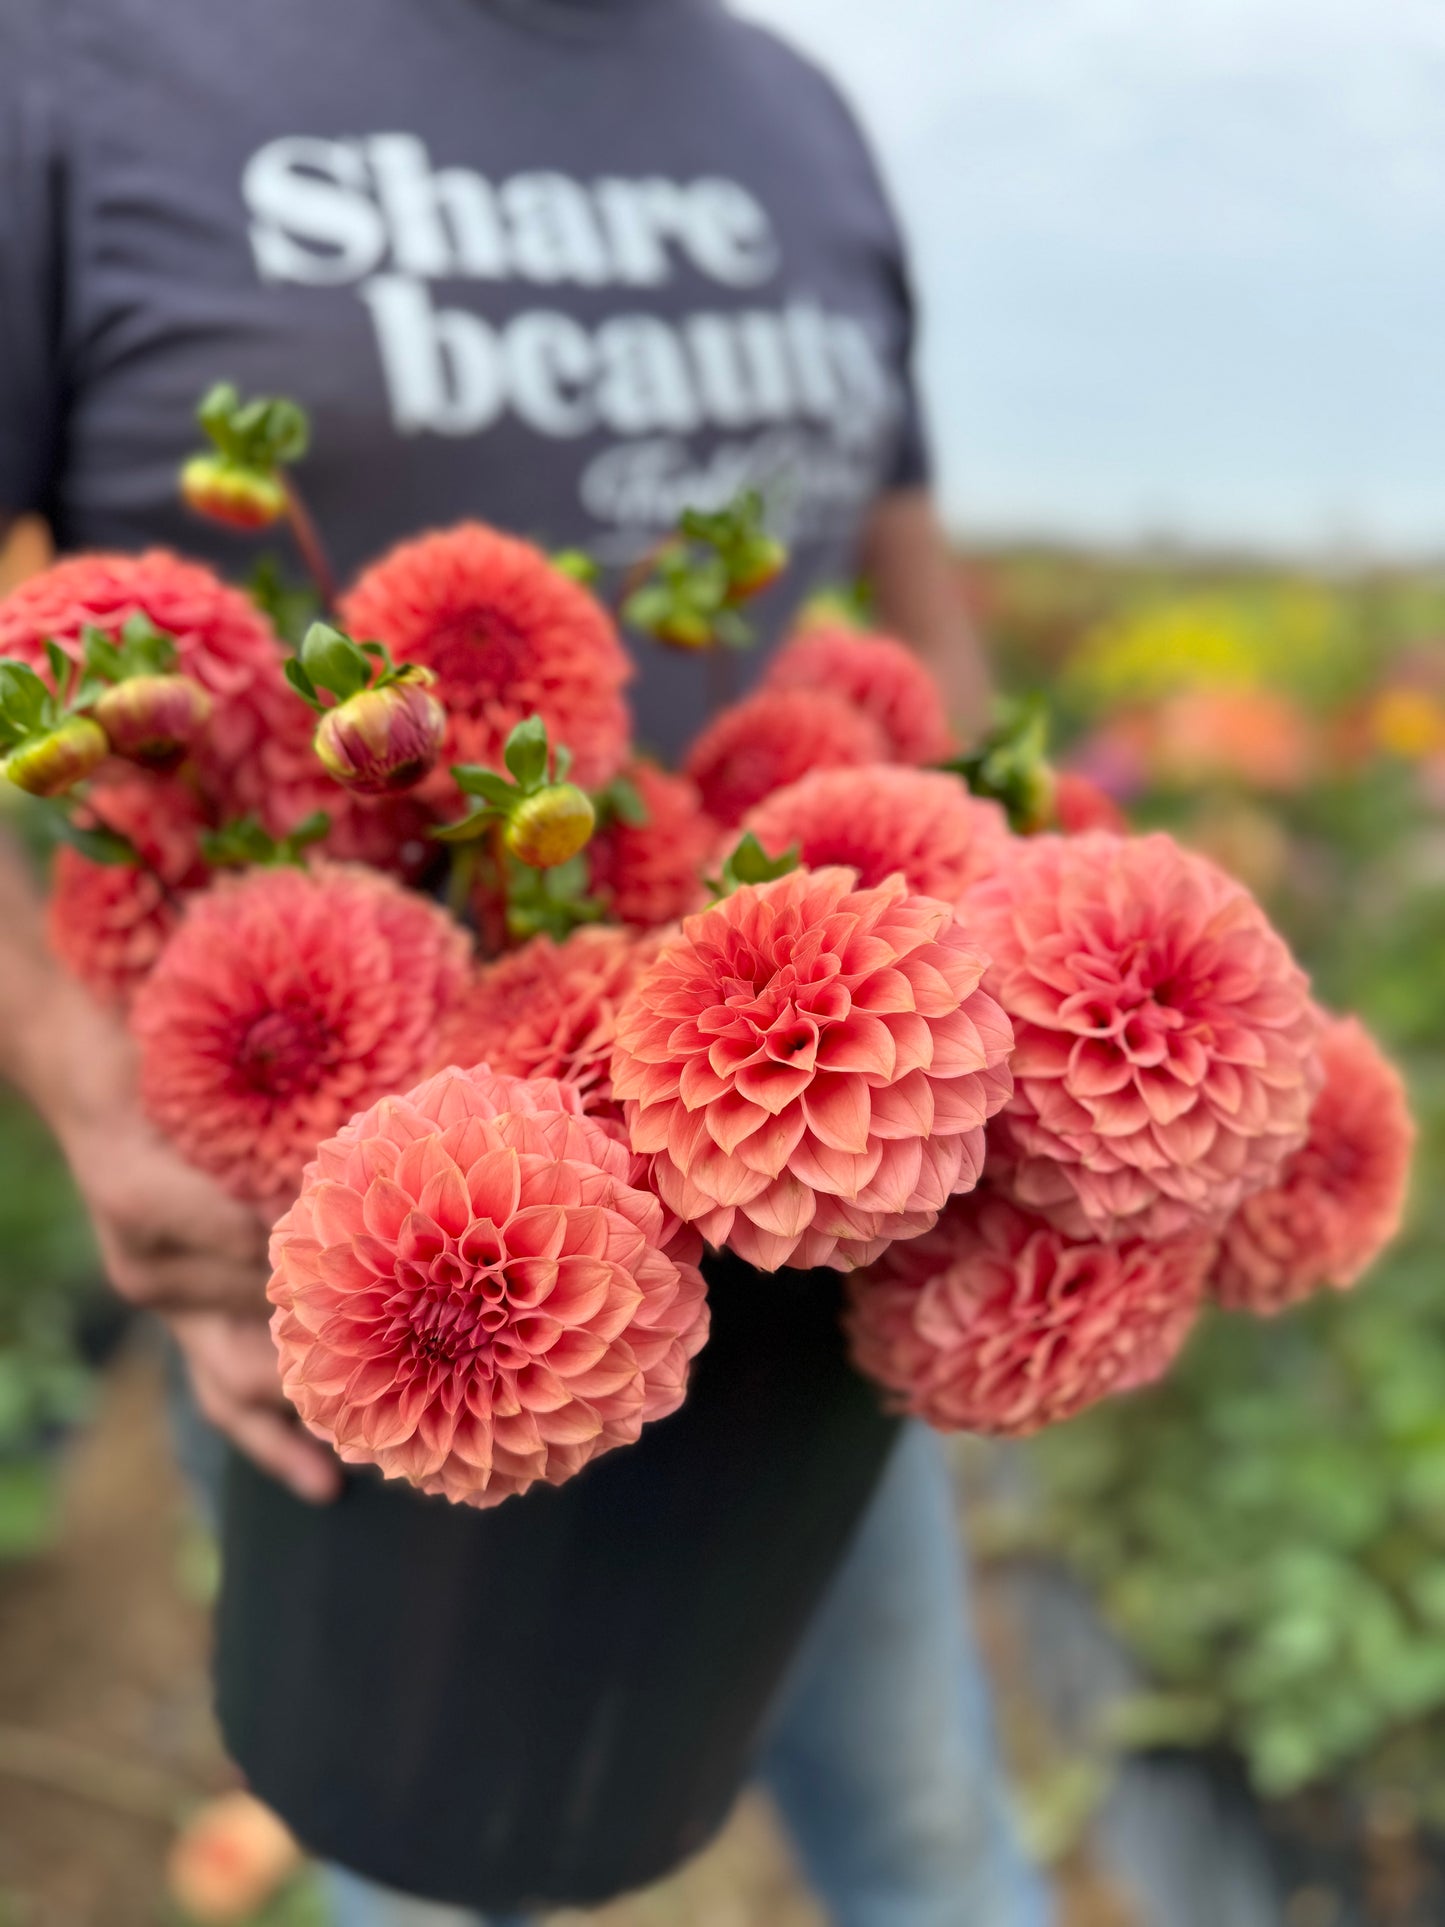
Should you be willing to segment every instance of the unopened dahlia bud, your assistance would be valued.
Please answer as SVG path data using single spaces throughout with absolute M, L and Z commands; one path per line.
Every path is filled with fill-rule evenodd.
M 552 784 L 519 802 L 508 818 L 503 836 L 509 852 L 524 864 L 537 869 L 552 869 L 572 859 L 587 845 L 596 823 L 595 809 L 586 794 L 572 783 Z
M 789 562 L 788 552 L 782 543 L 772 536 L 760 535 L 750 541 L 729 569 L 728 601 L 734 603 L 747 600 L 761 593 L 780 577 Z
M 316 731 L 315 752 L 331 776 L 348 789 L 365 796 L 410 789 L 435 767 L 441 752 L 447 724 L 446 710 L 429 689 L 436 679 L 430 670 L 413 665 L 400 670 L 394 679 L 358 692 L 324 713 Z
M 182 468 L 180 484 L 183 499 L 194 512 L 216 521 L 247 530 L 264 528 L 278 522 L 287 512 L 287 498 L 284 486 L 276 474 L 246 466 L 217 456 L 200 453 L 187 461 Z
M 54 730 L 21 744 L 3 760 L 3 774 L 12 782 L 32 795 L 50 797 L 62 794 L 92 774 L 109 752 L 108 739 L 99 724 L 87 717 L 72 717 Z
M 106 690 L 94 704 L 94 714 L 116 754 L 147 767 L 166 769 L 182 759 L 210 717 L 213 705 L 209 694 L 187 675 L 168 673 L 130 677 Z

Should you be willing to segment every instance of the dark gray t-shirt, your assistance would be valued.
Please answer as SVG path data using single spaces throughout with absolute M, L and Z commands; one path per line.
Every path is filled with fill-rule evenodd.
M 709 505 L 759 483 L 795 547 L 796 570 L 767 613 L 771 632 L 809 587 L 849 572 L 862 516 L 880 491 L 921 481 L 925 463 L 908 373 L 912 319 L 898 232 L 856 124 L 821 74 L 772 36 L 701 0 L 0 0 L 0 508 L 45 511 L 64 546 L 171 544 L 244 570 L 248 545 L 187 518 L 174 499 L 175 466 L 196 441 L 191 410 L 207 383 L 226 376 L 249 392 L 292 392 L 313 411 L 317 442 L 300 475 L 344 574 L 414 530 L 475 514 L 553 546 L 578 543 L 621 563 L 689 504 Z M 673 751 L 701 719 L 699 666 L 645 645 L 635 698 L 642 738 Z

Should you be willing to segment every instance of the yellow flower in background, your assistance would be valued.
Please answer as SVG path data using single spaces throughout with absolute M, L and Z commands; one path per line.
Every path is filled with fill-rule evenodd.
M 1095 709 L 1151 703 L 1185 690 L 1247 690 L 1263 686 L 1293 691 L 1317 686 L 1337 658 L 1342 644 L 1341 610 L 1329 592 L 1306 583 L 1287 582 L 1266 587 L 1173 596 L 1152 601 L 1103 620 L 1088 632 L 1065 673 L 1065 687 L 1074 698 Z
M 1421 761 L 1445 753 L 1445 709 L 1438 698 L 1429 691 L 1405 684 L 1398 684 L 1382 690 L 1371 704 L 1368 714 L 1368 727 L 1371 740 L 1380 749 L 1405 761 Z

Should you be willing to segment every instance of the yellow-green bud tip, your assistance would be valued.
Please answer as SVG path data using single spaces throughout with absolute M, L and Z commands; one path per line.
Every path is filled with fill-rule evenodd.
M 509 815 L 504 832 L 506 847 L 517 859 L 533 868 L 550 869 L 568 861 L 586 847 L 596 825 L 595 809 L 586 794 L 571 783 L 553 784 L 518 803 Z
M 92 774 L 109 752 L 109 743 L 101 726 L 88 717 L 72 717 L 53 731 L 16 748 L 3 760 L 3 774 L 15 785 L 33 795 L 49 798 L 63 793 Z

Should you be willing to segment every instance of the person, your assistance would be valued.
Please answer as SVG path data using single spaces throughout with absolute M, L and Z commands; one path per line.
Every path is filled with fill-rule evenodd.
M 174 494 L 176 466 L 194 444 L 194 400 L 216 378 L 305 401 L 317 434 L 301 475 L 342 577 L 404 533 L 471 514 L 621 566 L 692 506 L 759 485 L 794 557 L 747 675 L 811 589 L 866 572 L 882 625 L 908 637 L 935 667 L 964 723 L 980 719 L 986 679 L 954 596 L 910 371 L 914 321 L 897 226 L 852 117 L 817 68 L 710 0 L 272 0 L 198 11 L 170 0 L 4 0 L 0 29 L 0 514 L 41 513 L 62 548 L 170 545 L 236 572 L 250 560 L 232 536 L 186 518 Z M 1035 1927 L 1047 1902 L 1009 1834 L 953 1540 L 949 1485 L 933 1439 L 907 1434 L 810 1634 L 774 1731 L 764 1770 L 815 1887 L 844 1927 Z M 125 1032 L 48 964 L 32 888 L 16 856 L 0 855 L 0 1070 L 47 1119 L 76 1175 L 114 1288 L 170 1326 L 206 1421 L 297 1494 L 323 1504 L 339 1490 L 339 1467 L 284 1409 L 265 1321 L 266 1225 L 175 1158 L 141 1117 Z M 638 738 L 673 753 L 704 718 L 697 666 L 641 644 Z M 334 1872 L 333 1897 L 343 1927 L 397 1927 L 465 1918 Z

